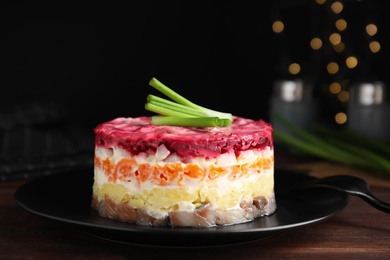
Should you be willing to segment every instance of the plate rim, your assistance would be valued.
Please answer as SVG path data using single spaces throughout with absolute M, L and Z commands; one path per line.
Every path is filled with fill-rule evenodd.
M 338 196 L 341 204 L 330 213 L 324 215 L 310 220 L 278 226 L 269 226 L 260 228 L 250 227 L 267 218 L 277 216 L 281 210 L 279 206 L 283 206 L 282 200 L 277 199 L 278 193 L 275 194 L 276 198 L 277 208 L 273 214 L 245 223 L 226 226 L 200 228 L 186 227 L 156 227 L 142 226 L 131 223 L 127 223 L 115 220 L 108 219 L 98 216 L 98 213 L 91 208 L 88 210 L 98 219 L 108 224 L 104 225 L 100 223 L 69 219 L 56 215 L 46 213 L 38 210 L 26 200 L 25 195 L 26 190 L 36 187 L 43 183 L 53 180 L 64 178 L 70 174 L 81 177 L 86 175 L 77 173 L 80 171 L 91 171 L 91 167 L 71 169 L 65 171 L 35 178 L 21 185 L 15 192 L 14 197 L 18 205 L 27 211 L 36 215 L 62 223 L 69 224 L 85 232 L 90 235 L 103 239 L 121 243 L 142 245 L 155 246 L 188 246 L 185 241 L 168 243 L 158 243 L 154 241 L 136 243 L 131 240 L 125 241 L 122 239 L 115 238 L 115 234 L 108 234 L 109 233 L 132 233 L 152 235 L 169 235 L 174 237 L 193 236 L 211 236 L 230 235 L 230 237 L 240 235 L 245 237 L 241 239 L 237 237 L 231 241 L 216 242 L 211 244 L 207 243 L 198 243 L 190 247 L 199 246 L 217 246 L 249 242 L 256 240 L 260 240 L 269 238 L 291 230 L 317 224 L 332 218 L 339 214 L 344 210 L 348 203 L 349 198 L 347 194 L 339 191 L 327 189 L 328 191 Z M 291 170 L 280 169 L 275 169 L 275 174 L 291 174 L 309 178 L 316 178 L 305 173 Z M 92 193 L 92 185 L 86 188 Z M 102 231 L 107 231 L 108 235 L 101 234 Z M 93 179 L 93 169 L 89 177 Z

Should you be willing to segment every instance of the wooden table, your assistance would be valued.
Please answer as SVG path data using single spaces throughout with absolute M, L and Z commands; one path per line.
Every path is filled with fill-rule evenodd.
M 196 248 L 173 248 L 138 246 L 113 242 L 94 237 L 75 228 L 71 228 L 58 222 L 35 215 L 23 209 L 15 202 L 14 193 L 19 186 L 26 182 L 26 180 L 0 182 L 0 259 L 214 259 L 359 259 L 390 259 L 390 215 L 377 210 L 359 198 L 351 196 L 347 207 L 338 215 L 321 223 L 287 232 L 275 237 L 242 244 L 218 247 Z M 346 171 L 351 174 L 367 177 L 370 182 L 372 190 L 377 197 L 390 202 L 390 180 L 374 177 L 367 173 L 322 162 L 295 163 L 284 158 L 276 156 L 277 165 L 292 168 L 308 170 L 312 175 L 321 176 L 332 174 L 341 174 L 340 170 Z

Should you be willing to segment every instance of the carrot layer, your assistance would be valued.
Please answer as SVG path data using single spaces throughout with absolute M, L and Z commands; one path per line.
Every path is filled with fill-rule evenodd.
M 135 181 L 139 184 L 149 181 L 161 186 L 171 185 L 176 183 L 180 186 L 184 179 L 198 179 L 202 180 L 206 179 L 211 180 L 219 178 L 227 174 L 230 180 L 238 179 L 250 172 L 262 173 L 260 171 L 272 168 L 274 163 L 274 157 L 266 158 L 259 158 L 252 163 L 239 164 L 231 166 L 222 167 L 213 165 L 208 169 L 203 169 L 197 164 L 168 163 L 161 165 L 151 165 L 147 163 L 138 164 L 134 158 L 124 158 L 115 165 L 112 163 L 108 157 L 103 160 L 95 156 L 95 165 L 103 170 L 108 177 L 108 181 L 115 183 L 118 181 L 125 182 L 130 182 Z

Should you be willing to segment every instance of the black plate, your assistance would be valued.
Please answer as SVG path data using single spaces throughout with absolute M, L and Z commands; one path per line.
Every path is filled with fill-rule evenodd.
M 157 246 L 184 246 L 188 247 L 209 246 L 216 246 L 234 244 L 269 238 L 287 231 L 321 222 L 331 218 L 341 212 L 347 204 L 348 200 L 347 194 L 330 189 L 320 188 L 295 191 L 287 191 L 288 188 L 313 178 L 304 174 L 294 172 L 275 170 L 275 185 L 277 209 L 275 213 L 269 216 L 247 223 L 221 227 L 205 228 L 189 228 L 153 227 L 141 226 L 103 218 L 98 215 L 90 206 L 92 193 L 93 169 L 89 168 L 79 169 L 81 168 L 37 178 L 23 185 L 16 191 L 15 198 L 18 204 L 26 210 L 37 215 L 72 225 L 94 236 L 114 241 L 133 244 Z

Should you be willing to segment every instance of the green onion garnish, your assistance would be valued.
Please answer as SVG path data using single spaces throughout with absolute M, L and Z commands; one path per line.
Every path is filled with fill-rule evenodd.
M 278 115 L 274 115 L 274 119 L 289 130 L 291 134 L 275 128 L 273 129 L 274 139 L 294 149 L 292 151 L 298 152 L 302 155 L 308 155 L 332 161 L 341 164 L 369 169 L 381 173 L 390 173 L 390 159 L 389 161 L 390 151 L 389 144 L 359 134 L 350 130 L 333 130 L 325 126 L 313 125 L 312 129 L 308 130 L 299 127 L 290 121 Z
M 145 109 L 160 115 L 157 116 L 152 116 L 150 122 L 151 124 L 158 125 L 166 125 L 192 127 L 226 127 L 232 124 L 233 118 L 232 114 L 212 110 L 195 104 L 177 93 L 165 85 L 155 78 L 152 78 L 148 84 L 153 87 L 171 99 L 172 101 L 149 94 L 147 97 L 147 101 L 145 105 Z

